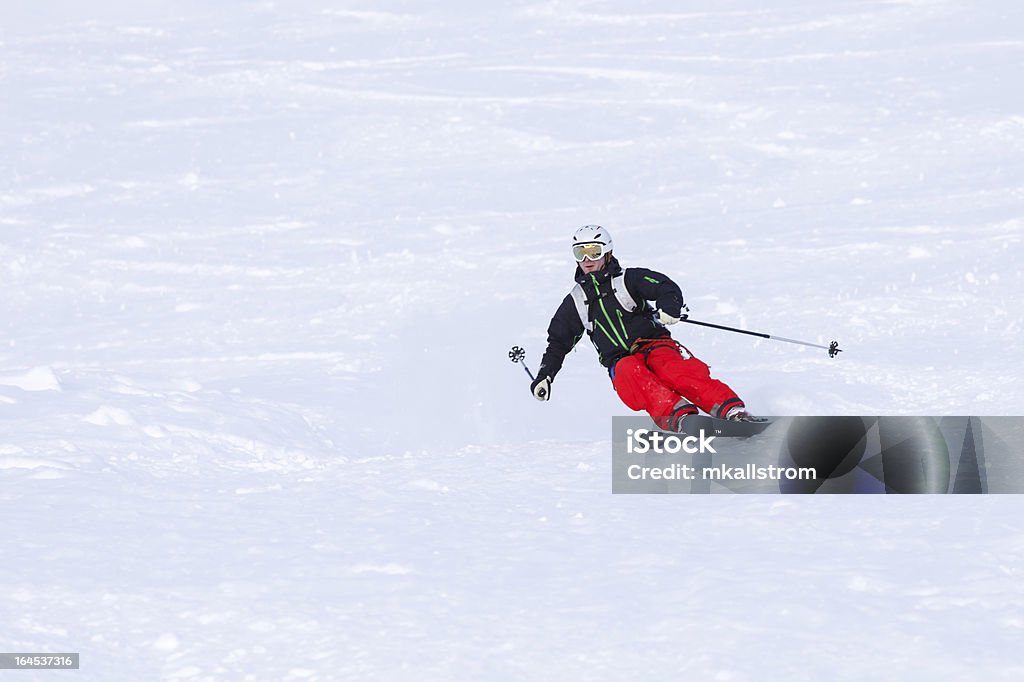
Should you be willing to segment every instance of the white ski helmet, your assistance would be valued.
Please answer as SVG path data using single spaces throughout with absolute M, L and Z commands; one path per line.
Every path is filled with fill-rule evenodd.
M 573 254 L 578 263 L 585 258 L 592 260 L 597 260 L 612 251 L 613 245 L 612 237 L 607 229 L 599 225 L 589 224 L 577 229 L 574 233 L 572 242 Z M 599 251 L 593 248 L 600 245 Z

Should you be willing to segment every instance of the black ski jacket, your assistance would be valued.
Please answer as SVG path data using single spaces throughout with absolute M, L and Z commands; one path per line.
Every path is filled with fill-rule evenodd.
M 597 350 L 601 364 L 610 369 L 620 359 L 630 354 L 634 343 L 639 339 L 670 337 L 669 331 L 656 318 L 655 310 L 647 302 L 654 301 L 658 309 L 679 318 L 683 304 L 681 289 L 665 275 L 645 268 L 627 268 L 623 270 L 614 256 L 601 271 L 587 275 L 578 266 L 575 273 L 576 282 L 582 286 L 590 320 L 593 325 L 590 337 Z M 552 318 L 548 328 L 548 343 L 537 376 L 554 378 L 561 368 L 566 355 L 582 337 L 586 330 L 570 293 L 563 300 Z M 612 280 L 623 272 L 625 286 L 638 307 L 631 312 L 622 306 L 612 290 Z

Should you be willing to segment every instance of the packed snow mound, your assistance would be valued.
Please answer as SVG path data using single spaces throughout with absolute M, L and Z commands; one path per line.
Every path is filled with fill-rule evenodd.
M 53 370 L 47 366 L 42 366 L 18 373 L 0 373 L 0 385 L 19 388 L 25 391 L 61 391 L 61 384 Z

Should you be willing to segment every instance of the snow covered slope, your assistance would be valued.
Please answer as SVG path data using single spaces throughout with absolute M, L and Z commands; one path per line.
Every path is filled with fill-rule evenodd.
M 0 582 L 0 651 L 81 651 L 80 679 L 481 679 L 1018 679 L 1024 671 L 1011 644 L 1024 628 L 1020 504 L 1012 498 L 883 500 L 610 496 L 610 415 L 625 414 L 586 343 L 569 357 L 546 405 L 529 398 L 526 376 L 505 357 L 511 344 L 524 345 L 535 368 L 550 315 L 572 282 L 567 237 L 578 224 L 597 221 L 614 230 L 619 260 L 664 271 L 680 283 L 695 318 L 845 347 L 842 356 L 690 326 L 678 335 L 761 414 L 1024 414 L 1019 382 L 1024 180 L 1023 10 L 1017 2 L 606 2 L 418 3 L 106 1 L 87 3 L 48 1 L 0 6 L 0 510 L 5 540 Z M 69 673 L 18 673 L 19 679 L 52 679 Z

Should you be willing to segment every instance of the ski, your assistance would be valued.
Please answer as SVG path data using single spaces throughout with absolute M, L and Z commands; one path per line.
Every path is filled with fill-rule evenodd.
M 687 435 L 699 435 L 700 431 L 719 437 L 748 437 L 761 433 L 772 423 L 768 419 L 755 417 L 745 421 L 735 421 L 720 419 L 705 415 L 690 415 L 683 419 L 680 430 Z

